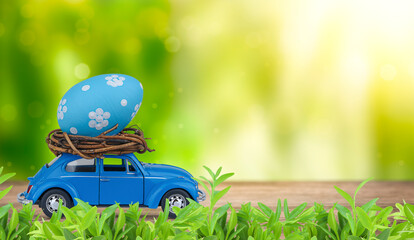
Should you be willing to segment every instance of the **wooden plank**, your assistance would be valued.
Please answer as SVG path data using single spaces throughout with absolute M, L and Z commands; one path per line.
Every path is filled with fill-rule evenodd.
M 289 207 L 291 209 L 304 202 L 311 204 L 315 202 L 321 203 L 330 208 L 335 202 L 345 206 L 349 204 L 337 193 L 333 186 L 336 185 L 353 196 L 353 193 L 360 182 L 321 182 L 313 181 L 311 182 L 230 182 L 224 183 L 218 188 L 221 189 L 230 185 L 232 186 L 228 194 L 216 204 L 220 206 L 229 202 L 238 210 L 243 203 L 251 202 L 253 206 L 257 206 L 257 202 L 262 202 L 275 210 L 277 199 L 288 199 Z M 409 182 L 373 181 L 366 184 L 360 191 L 357 196 L 357 204 L 361 205 L 376 197 L 380 198 L 377 204 L 382 207 L 387 206 L 395 206 L 395 203 L 402 203 L 404 199 L 408 203 L 414 204 L 414 181 Z M 9 182 L 2 184 L 1 189 L 4 189 L 10 185 L 14 185 L 12 189 L 0 202 L 1 207 L 10 202 L 18 208 L 21 208 L 16 198 L 18 193 L 26 191 L 27 186 L 27 182 Z M 148 213 L 149 219 L 158 215 L 160 208 L 154 210 L 150 209 L 146 209 L 143 214 Z M 46 218 L 40 209 L 36 206 L 36 213 L 40 213 L 42 217 Z M 201 204 L 207 206 L 209 198 Z M 100 212 L 104 209 L 100 207 Z

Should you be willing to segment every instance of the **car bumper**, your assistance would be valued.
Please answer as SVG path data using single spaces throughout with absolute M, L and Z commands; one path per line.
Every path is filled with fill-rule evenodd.
M 23 194 L 25 193 L 20 193 L 17 195 L 17 199 L 19 203 L 24 204 L 28 204 L 34 202 L 31 200 L 26 199 L 25 195 Z
M 198 195 L 197 200 L 198 202 L 205 201 L 206 199 L 206 193 L 202 190 L 199 189 L 198 191 Z

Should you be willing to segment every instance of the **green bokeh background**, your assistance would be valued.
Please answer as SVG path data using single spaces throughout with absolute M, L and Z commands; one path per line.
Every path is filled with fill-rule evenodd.
M 0 163 L 9 171 L 17 171 L 17 178 L 22 179 L 35 174 L 38 169 L 54 157 L 45 144 L 45 137 L 50 131 L 58 127 L 56 113 L 59 100 L 72 85 L 92 76 L 107 73 L 122 73 L 136 77 L 144 85 L 144 99 L 141 109 L 131 124 L 136 124 L 143 129 L 151 147 L 157 151 L 137 156 L 143 161 L 178 165 L 197 175 L 203 174 L 203 164 L 213 168 L 223 165 L 224 171 L 236 173 L 234 180 L 358 180 L 370 177 L 387 180 L 414 179 L 414 32 L 414 17 L 409 10 L 414 6 L 409 2 L 345 1 L 341 2 L 319 1 L 202 1 L 175 0 L 171 1 L 101 1 L 79 0 L 55 1 L 48 0 L 10 1 L 0 0 Z

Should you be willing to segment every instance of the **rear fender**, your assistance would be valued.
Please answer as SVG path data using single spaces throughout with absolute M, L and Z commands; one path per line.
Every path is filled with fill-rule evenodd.
M 174 189 L 182 189 L 189 193 L 190 197 L 197 202 L 198 193 L 196 187 L 193 182 L 184 179 L 178 178 L 173 179 L 167 179 L 163 181 L 156 183 L 156 186 L 147 186 L 147 184 L 145 189 L 151 189 L 145 193 L 144 197 L 144 204 L 151 208 L 156 208 L 159 206 L 161 199 L 167 191 Z
M 53 181 L 48 181 L 43 183 L 39 186 L 34 186 L 27 197 L 28 200 L 33 200 L 33 203 L 36 203 L 43 194 L 44 193 L 48 190 L 54 188 L 59 188 L 64 190 L 69 194 L 73 201 L 76 206 L 77 201 L 74 199 L 79 197 L 77 192 L 75 188 L 70 184 L 65 182 L 63 182 L 60 180 L 57 180 Z

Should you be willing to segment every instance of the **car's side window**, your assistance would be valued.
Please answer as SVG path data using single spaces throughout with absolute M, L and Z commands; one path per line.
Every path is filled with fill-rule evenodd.
M 131 172 L 135 172 L 136 171 L 134 165 L 131 165 L 133 164 L 129 161 L 131 160 L 127 160 L 128 164 L 128 171 Z
M 126 170 L 125 162 L 123 159 L 115 158 L 104 158 L 103 161 L 103 165 L 104 171 L 110 171 L 125 172 Z
M 68 163 L 66 166 L 65 170 L 68 172 L 95 172 L 96 170 L 96 163 L 95 159 L 82 159 L 84 158 L 76 160 L 75 160 Z

